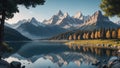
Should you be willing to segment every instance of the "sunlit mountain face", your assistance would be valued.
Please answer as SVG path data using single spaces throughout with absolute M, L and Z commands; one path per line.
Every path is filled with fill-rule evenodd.
M 48 39 L 57 35 L 70 31 L 78 30 L 87 31 L 92 31 L 100 29 L 118 29 L 116 28 L 120 27 L 120 25 L 112 22 L 108 17 L 104 16 L 100 10 L 99 10 L 95 12 L 90 16 L 91 15 L 86 16 L 81 13 L 82 12 L 77 12 L 75 15 L 71 16 L 67 13 L 63 13 L 60 9 L 58 12 L 59 13 L 54 14 L 50 19 L 46 20 L 45 20 L 42 22 L 37 21 L 36 18 L 32 17 L 34 18 L 30 19 L 26 20 L 27 19 L 21 20 L 15 24 L 9 25 L 11 24 L 6 24 L 6 26 L 7 26 L 14 29 L 24 36 L 30 39 L 34 40 L 38 39 L 36 40 L 41 39 Z
M 91 64 L 95 62 L 96 62 L 100 61 L 98 62 L 106 63 L 109 59 L 112 54 L 112 52 L 115 50 L 107 49 L 94 48 L 84 47 L 79 47 L 71 45 L 66 45 L 62 43 L 49 42 L 43 41 L 45 42 L 25 42 L 23 45 L 23 43 L 17 47 L 12 46 L 12 43 L 10 43 L 11 46 L 15 48 L 17 48 L 13 53 L 9 55 L 9 58 L 4 59 L 7 60 L 9 62 L 16 61 L 20 61 L 24 66 L 25 64 L 26 68 L 38 68 L 42 67 L 47 68 L 49 67 L 54 68 L 59 68 L 57 67 L 66 68 L 73 67 L 80 68 L 78 67 L 85 68 L 98 68 L 95 66 Z M 17 44 L 19 43 L 15 43 L 13 44 Z

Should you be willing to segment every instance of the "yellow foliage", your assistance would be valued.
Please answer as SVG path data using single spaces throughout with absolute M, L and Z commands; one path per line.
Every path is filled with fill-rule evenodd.
M 119 40 L 120 38 L 120 27 L 118 30 L 118 36 L 117 34 Z
M 106 33 L 106 38 L 109 39 L 110 39 L 110 31 L 109 29 Z
M 97 31 L 95 33 L 95 39 L 97 39 L 98 38 Z
M 80 34 L 79 36 L 78 34 L 78 40 L 82 39 L 81 38 Z
M 77 40 L 76 34 L 74 34 L 73 37 L 74 40 Z
M 117 36 L 117 34 L 115 30 L 113 30 L 112 33 L 112 37 L 114 40 Z
M 91 38 L 94 39 L 95 37 L 95 35 L 93 31 L 91 34 Z
M 70 35 L 69 38 L 69 40 L 73 40 L 72 35 Z

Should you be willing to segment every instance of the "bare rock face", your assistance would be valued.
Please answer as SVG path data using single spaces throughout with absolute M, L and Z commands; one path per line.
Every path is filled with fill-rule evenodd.
M 118 25 L 109 20 L 109 18 L 103 15 L 101 11 L 97 11 L 91 16 L 90 17 L 90 18 L 83 23 L 85 24 L 80 25 L 80 28 L 83 30 L 87 30 L 92 31 L 96 29 L 96 30 L 99 29 L 103 28 L 107 29 L 111 28 L 111 29 L 115 28 L 115 29 L 120 26 L 118 26 Z
M 104 14 L 103 16 L 101 11 L 97 11 L 86 21 L 84 22 L 87 23 L 91 24 L 96 23 L 97 25 L 98 22 L 102 22 L 100 23 L 105 22 L 109 22 L 110 21 L 108 17 L 105 17 Z

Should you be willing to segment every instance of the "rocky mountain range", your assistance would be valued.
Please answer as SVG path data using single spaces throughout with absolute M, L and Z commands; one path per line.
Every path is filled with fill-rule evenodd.
M 104 29 L 113 28 L 118 28 L 119 26 L 120 25 L 116 24 L 109 20 L 109 18 L 104 16 L 101 11 L 97 11 L 91 16 L 87 15 L 89 16 L 84 16 L 81 12 L 77 12 L 74 16 L 71 16 L 67 13 L 63 13 L 60 9 L 59 12 L 51 17 L 50 19 L 46 20 L 45 20 L 42 22 L 37 21 L 34 17 L 31 19 L 25 20 L 25 19 L 20 21 L 17 23 L 12 25 L 8 25 L 8 24 L 6 25 L 16 30 L 24 36 L 30 39 L 44 39 L 52 37 L 68 31 L 77 30 L 89 30 L 91 31 L 95 29 L 106 28 Z
M 11 27 L 19 32 L 24 36 L 28 38 L 33 40 L 36 39 L 42 39 L 54 36 L 55 35 L 66 31 L 66 29 L 64 29 L 56 25 L 54 26 L 45 25 L 45 24 L 38 22 L 35 18 L 31 18 L 33 19 L 19 21 L 18 23 L 12 25 Z
M 67 12 L 65 13 L 63 13 L 60 9 L 59 12 L 51 17 L 49 20 L 44 20 L 43 22 L 48 25 L 57 25 L 63 28 L 67 29 L 71 29 L 71 27 L 75 27 L 80 24 L 81 24 L 89 18 L 89 16 L 82 16 L 84 15 L 80 12 L 76 13 L 75 15 L 71 17 Z
M 102 28 L 109 29 L 110 28 L 111 29 L 115 29 L 119 27 L 120 26 L 116 24 L 109 20 L 109 18 L 103 15 L 101 11 L 97 11 L 91 16 L 90 17 L 90 18 L 83 23 L 83 24 L 79 26 L 81 30 L 88 30 L 92 31 L 93 30 Z

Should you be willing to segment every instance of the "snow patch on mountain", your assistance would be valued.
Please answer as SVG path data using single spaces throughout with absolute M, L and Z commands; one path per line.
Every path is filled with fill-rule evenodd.
M 61 28 L 70 29 L 71 27 L 75 27 L 79 25 L 77 24 L 81 24 L 87 19 L 84 19 L 89 17 L 87 16 L 82 16 L 84 15 L 80 12 L 76 13 L 74 16 L 70 16 L 67 12 L 65 13 L 63 13 L 60 9 L 59 12 L 51 17 L 49 20 L 44 20 L 43 22 L 48 25 L 57 25 L 61 27 Z
M 120 25 L 120 21 L 117 21 L 116 24 Z
M 73 17 L 73 18 L 77 18 L 78 19 L 83 20 L 83 14 L 81 12 L 77 12 Z

